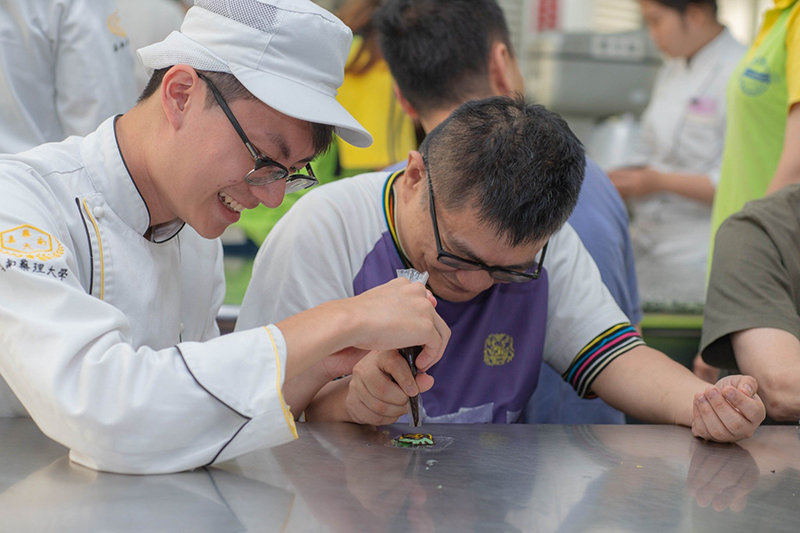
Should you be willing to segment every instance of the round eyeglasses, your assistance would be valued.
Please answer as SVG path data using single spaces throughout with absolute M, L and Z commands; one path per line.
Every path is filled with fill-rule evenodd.
M 244 181 L 248 184 L 254 186 L 263 186 L 284 179 L 286 180 L 285 195 L 309 188 L 319 183 L 310 164 L 306 164 L 304 169 L 306 173 L 292 173 L 283 165 L 257 150 L 249 140 L 244 131 L 219 91 L 207 76 L 197 72 L 199 78 L 205 81 L 219 105 L 243 142 L 254 161 L 254 168 L 246 174 Z

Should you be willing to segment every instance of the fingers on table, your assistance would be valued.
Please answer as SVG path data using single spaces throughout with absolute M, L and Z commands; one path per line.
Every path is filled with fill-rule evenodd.
M 757 380 L 753 377 L 748 375 L 740 375 L 736 381 L 736 383 L 731 384 L 743 392 L 749 397 L 753 397 L 758 390 L 758 384 Z
M 715 387 L 709 387 L 705 392 L 696 395 L 694 403 L 697 409 L 701 423 L 697 423 L 700 437 L 719 442 L 729 442 L 736 439 L 732 432 L 735 428 L 729 428 L 722 418 L 730 419 L 730 414 L 735 412 L 732 407 L 728 404 Z M 740 420 L 739 422 L 740 426 L 744 422 Z M 725 407 L 727 404 L 727 411 Z
M 763 405 L 759 398 L 750 398 L 740 390 L 728 385 L 721 392 L 717 387 L 711 386 L 706 389 L 704 393 L 698 393 L 695 397 L 693 408 L 693 431 L 695 435 L 703 438 L 720 442 L 730 442 L 751 436 L 764 417 L 760 414 L 759 404 Z
M 403 413 L 394 415 L 392 406 L 383 402 L 376 403 L 374 400 L 356 395 L 348 395 L 347 402 L 347 406 L 353 420 L 358 423 L 375 426 L 393 424 Z M 380 414 L 380 411 L 388 414 Z
M 759 396 L 754 392 L 752 396 L 742 391 L 743 386 L 748 387 L 749 385 L 745 383 L 744 385 L 740 384 L 738 388 L 731 386 L 726 386 L 722 391 L 722 393 L 728 403 L 738 410 L 748 421 L 756 425 L 760 424 L 764 419 L 766 414 L 765 407 Z M 755 385 L 749 389 L 755 391 Z

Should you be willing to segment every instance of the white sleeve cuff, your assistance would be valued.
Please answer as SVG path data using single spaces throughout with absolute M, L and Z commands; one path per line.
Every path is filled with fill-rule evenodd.
M 282 389 L 284 381 L 287 352 L 284 338 L 278 327 L 270 326 L 234 333 L 201 343 L 182 343 L 179 347 L 188 368 L 199 385 L 219 401 L 244 418 L 248 419 L 213 462 L 222 461 L 256 449 L 278 445 L 297 438 L 295 423 L 290 410 L 284 401 Z

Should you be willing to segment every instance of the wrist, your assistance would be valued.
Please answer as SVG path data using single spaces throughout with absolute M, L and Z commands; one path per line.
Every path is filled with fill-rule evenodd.
M 346 402 L 351 377 L 349 376 L 344 378 L 328 383 L 320 390 L 305 411 L 305 420 L 311 422 L 315 421 L 336 422 L 354 422 Z
M 328 369 L 323 360 L 317 363 L 304 373 L 307 382 L 318 390 L 335 379 L 335 378 L 341 376 L 330 376 L 331 373 Z
M 358 297 L 353 297 L 344 299 L 332 301 L 322 305 L 330 305 L 328 312 L 331 322 L 337 333 L 337 340 L 338 346 L 337 351 L 342 349 L 361 345 L 365 339 L 366 325 L 362 315 L 358 309 Z
M 649 193 L 668 192 L 669 179 L 667 181 L 667 174 L 657 170 L 651 168 L 649 172 L 650 172 L 650 189 Z
M 688 400 L 682 408 L 675 413 L 673 417 L 674 419 L 673 424 L 684 426 L 691 428 L 694 421 L 694 410 L 695 394 L 704 392 L 709 385 L 689 371 L 689 373 L 692 379 L 691 384 L 687 389 L 688 394 Z

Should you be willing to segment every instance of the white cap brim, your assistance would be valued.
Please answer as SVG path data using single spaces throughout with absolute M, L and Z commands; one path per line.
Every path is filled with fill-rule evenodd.
M 370 146 L 373 141 L 371 134 L 359 124 L 335 98 L 319 92 L 309 87 L 267 72 L 260 71 L 229 63 L 231 72 L 256 98 L 276 110 L 290 117 L 310 122 L 334 126 L 336 134 L 344 141 L 356 147 L 365 148 Z

